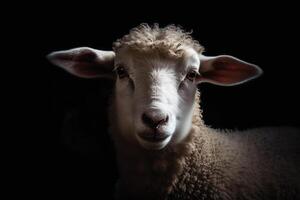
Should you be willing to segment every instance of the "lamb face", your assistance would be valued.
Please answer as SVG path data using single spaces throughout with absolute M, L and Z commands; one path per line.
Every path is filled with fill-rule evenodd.
M 118 116 L 118 125 L 125 137 L 131 140 L 135 140 L 146 149 L 161 149 L 170 143 L 178 143 L 184 138 L 190 129 L 195 95 L 197 88 L 197 82 L 196 78 L 199 70 L 200 62 L 199 56 L 197 52 L 191 48 L 186 48 L 181 57 L 173 57 L 170 55 L 163 55 L 154 51 L 146 52 L 140 52 L 127 49 L 123 49 L 116 53 L 115 64 L 115 70 L 117 75 L 115 91 L 116 103 L 116 107 L 120 114 Z
M 86 47 L 82 47 L 64 51 L 54 52 L 48 55 L 48 59 L 54 64 L 61 67 L 73 75 L 85 78 L 109 78 L 116 82 L 114 103 L 116 123 L 110 126 L 116 126 L 119 135 L 147 149 L 158 150 L 170 145 L 175 145 L 183 140 L 187 135 L 191 127 L 192 115 L 197 88 L 197 84 L 204 82 L 225 86 L 236 85 L 252 79 L 262 74 L 262 70 L 256 66 L 233 57 L 225 55 L 213 57 L 202 56 L 203 47 L 186 33 L 179 28 L 172 26 L 162 28 L 143 25 L 134 29 L 130 33 L 114 43 L 113 51 L 102 51 Z

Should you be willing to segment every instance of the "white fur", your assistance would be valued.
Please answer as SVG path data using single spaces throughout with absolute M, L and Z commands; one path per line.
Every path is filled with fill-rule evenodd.
M 115 65 L 120 65 L 125 66 L 134 85 L 134 90 L 130 87 L 128 78 L 116 80 L 116 107 L 121 117 L 118 121 L 118 125 L 124 134 L 134 134 L 134 137 L 130 135 L 125 135 L 125 137 L 136 138 L 141 145 L 148 149 L 160 149 L 164 147 L 170 142 L 177 143 L 184 139 L 191 126 L 192 108 L 195 93 L 197 88 L 196 84 L 186 79 L 185 76 L 190 68 L 198 70 L 200 61 L 197 53 L 192 49 L 187 49 L 187 52 L 181 62 L 170 58 L 161 58 L 157 55 L 149 55 L 151 58 L 138 59 L 131 56 L 129 53 L 125 52 L 120 56 L 117 55 Z M 169 115 L 169 121 L 165 126 L 161 127 L 162 131 L 171 136 L 159 143 L 153 144 L 145 141 L 138 136 L 138 132 L 150 131 L 142 121 L 142 114 L 150 109 Z
M 283 162 L 285 157 L 296 158 L 296 144 L 299 139 L 299 130 L 292 130 L 295 140 L 276 133 L 271 136 L 265 131 L 253 130 L 252 134 L 224 133 L 206 127 L 202 122 L 196 94 L 198 83 L 207 82 L 219 85 L 228 86 L 239 84 L 257 77 L 262 74 L 262 70 L 255 65 L 240 60 L 231 56 L 224 56 L 208 57 L 201 55 L 200 51 L 196 52 L 195 47 L 200 46 L 194 42 L 191 46 L 191 39 L 177 30 L 177 35 L 184 38 L 189 45 L 183 45 L 183 56 L 164 56 L 157 51 L 147 53 L 140 51 L 133 52 L 125 48 L 119 48 L 116 54 L 110 51 L 100 51 L 89 48 L 80 48 L 51 53 L 48 57 L 52 62 L 73 74 L 82 77 L 102 77 L 104 73 L 115 80 L 115 91 L 110 113 L 111 133 L 115 140 L 121 180 L 119 191 L 121 195 L 135 197 L 139 199 L 152 199 L 151 194 L 159 199 L 168 194 L 174 195 L 175 199 L 195 199 L 194 197 L 202 199 L 232 199 L 241 194 L 243 199 L 255 199 L 269 195 L 270 186 L 274 187 L 280 195 L 293 196 L 298 195 L 295 186 L 285 187 L 289 179 L 294 183 L 298 183 L 296 168 L 291 167 L 295 163 Z M 153 131 L 142 119 L 144 113 L 159 119 L 168 115 L 169 120 L 157 128 L 159 132 L 168 137 L 161 141 L 150 142 L 140 137 L 140 133 L 147 133 Z M 136 29 L 131 35 L 145 42 L 138 47 L 142 48 L 153 41 Z M 113 74 L 112 69 L 123 66 L 128 75 L 120 78 Z M 187 76 L 191 70 L 198 72 L 194 81 L 190 81 Z M 160 48 L 172 48 L 174 54 L 174 45 L 163 45 L 160 41 L 155 44 Z M 125 46 L 131 44 L 126 36 L 124 42 Z M 165 37 L 163 42 L 170 41 L 171 33 L 170 37 Z M 284 171 L 286 177 L 280 178 Z M 172 26 L 169 31 L 175 30 Z M 157 34 L 156 28 L 153 34 Z M 287 129 L 284 133 L 290 133 Z M 269 181 L 270 176 L 273 180 Z
M 161 149 L 165 147 L 169 144 L 176 144 L 181 142 L 187 135 L 190 130 L 194 106 L 194 100 L 197 89 L 197 84 L 204 82 L 208 82 L 220 85 L 232 85 L 239 84 L 259 76 L 263 72 L 256 66 L 245 62 L 231 56 L 227 56 L 207 57 L 197 52 L 191 47 L 186 46 L 181 50 L 184 52 L 181 57 L 175 57 L 163 55 L 158 52 L 152 52 L 144 53 L 131 51 L 125 48 L 119 50 L 117 54 L 111 51 L 101 51 L 85 47 L 51 53 L 48 57 L 52 63 L 61 67 L 71 73 L 85 78 L 104 77 L 102 76 L 114 77 L 111 70 L 123 66 L 129 76 L 125 78 L 116 78 L 115 87 L 115 106 L 118 113 L 115 117 L 116 119 L 116 125 L 123 137 L 138 143 L 147 149 Z M 170 136 L 164 140 L 156 143 L 146 141 L 140 137 L 140 133 L 154 132 L 142 121 L 142 114 L 147 113 L 155 118 L 159 118 L 159 116 L 168 116 L 168 122 L 159 127 L 158 131 Z M 227 70 L 226 66 L 231 64 L 242 66 L 242 69 L 247 69 L 241 78 L 235 78 L 235 72 L 229 67 L 227 72 L 232 73 L 234 79 L 227 79 L 223 82 L 223 77 L 216 79 L 210 77 L 200 76 L 193 81 L 188 80 L 186 76 L 191 70 L 200 73 L 214 72 L 219 68 Z M 224 61 L 225 58 L 226 64 L 220 63 L 215 61 Z M 95 66 L 99 66 L 99 70 L 95 70 Z M 113 62 L 115 66 L 110 66 Z M 248 77 L 247 73 L 252 73 Z M 88 71 L 90 66 L 91 73 Z

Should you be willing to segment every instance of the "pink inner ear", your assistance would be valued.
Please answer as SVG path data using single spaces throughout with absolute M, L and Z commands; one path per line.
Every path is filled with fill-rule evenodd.
M 258 69 L 254 66 L 250 64 L 246 63 L 231 58 L 223 57 L 225 58 L 220 58 L 214 61 L 213 64 L 212 69 L 202 73 L 200 74 L 204 77 L 200 78 L 204 81 L 206 80 L 222 84 L 233 84 L 241 82 L 251 78 L 252 77 L 256 76 L 258 73 Z
M 100 65 L 88 63 L 86 62 L 78 62 L 80 63 L 76 63 L 73 67 L 74 72 L 81 75 L 81 76 L 92 77 L 96 77 L 100 74 L 104 74 L 106 71 L 104 70 L 106 69 L 98 66 Z
M 93 52 L 89 50 L 82 50 L 72 53 L 64 53 L 56 55 L 56 59 L 58 59 L 64 61 L 64 60 L 69 62 L 70 61 L 79 61 L 89 63 L 87 62 L 92 62 L 96 59 L 97 55 Z
M 90 78 L 97 77 L 100 75 L 104 77 L 108 74 L 111 73 L 111 66 L 115 63 L 111 62 L 101 62 L 97 59 L 97 55 L 93 52 L 89 50 L 81 50 L 80 53 L 75 54 L 77 55 L 71 54 L 65 55 L 61 55 L 61 59 L 68 61 L 74 61 L 74 65 L 72 67 L 74 72 L 82 77 Z
M 80 76 L 89 78 L 102 76 L 103 77 L 104 77 L 112 73 L 111 68 L 114 64 L 113 61 L 114 63 L 113 59 L 111 62 L 105 62 L 101 63 L 90 60 L 87 60 L 83 61 L 77 61 L 76 64 L 73 65 L 73 69 L 76 74 L 80 74 Z
M 94 78 L 98 77 L 105 78 L 114 79 L 114 74 L 112 71 L 114 65 L 114 61 L 115 53 L 112 51 L 102 51 L 94 49 L 87 47 L 78 47 L 80 48 L 69 49 L 71 50 L 59 51 L 53 52 L 47 55 L 47 59 L 52 63 L 62 68 L 68 72 L 76 76 L 84 78 Z

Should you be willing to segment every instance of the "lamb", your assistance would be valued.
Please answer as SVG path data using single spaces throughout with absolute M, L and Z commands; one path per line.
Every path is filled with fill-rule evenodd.
M 258 66 L 245 62 L 234 57 L 225 55 L 210 57 L 203 55 L 204 48 L 186 32 L 180 28 L 173 25 L 161 28 L 157 25 L 152 26 L 141 24 L 113 44 L 113 51 L 102 51 L 86 47 L 54 52 L 48 55 L 48 59 L 54 64 L 74 75 L 84 78 L 107 78 L 116 82 L 109 112 L 110 118 L 110 133 L 115 145 L 120 178 L 116 190 L 116 199 L 223 199 L 300 199 L 299 147 L 300 137 L 300 131 L 295 128 L 259 128 L 242 132 L 236 131 L 215 130 L 204 124 L 200 107 L 200 93 L 197 88 L 198 84 L 206 82 L 222 86 L 230 86 L 244 83 L 261 75 L 262 71 Z

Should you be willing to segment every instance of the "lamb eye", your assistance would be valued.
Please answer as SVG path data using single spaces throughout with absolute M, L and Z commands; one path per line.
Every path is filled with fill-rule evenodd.
M 116 71 L 117 74 L 120 79 L 128 76 L 127 72 L 124 67 L 121 66 L 117 68 Z
M 186 76 L 187 79 L 193 82 L 197 76 L 197 72 L 193 71 L 189 72 Z

